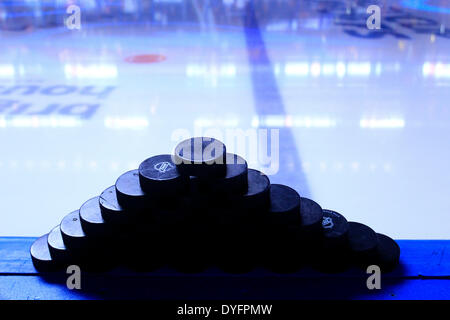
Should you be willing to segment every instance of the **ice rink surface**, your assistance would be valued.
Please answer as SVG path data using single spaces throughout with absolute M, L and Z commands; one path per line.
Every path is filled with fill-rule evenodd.
M 76 1 L 82 10 L 81 30 L 64 27 L 65 1 L 2 1 L 0 9 L 0 236 L 38 236 L 47 232 L 67 214 L 114 183 L 121 172 L 136 168 L 142 160 L 152 155 L 169 152 L 184 135 L 212 135 L 223 140 L 229 147 L 250 160 L 250 165 L 268 173 L 272 182 L 289 184 L 303 196 L 316 200 L 322 207 L 339 211 L 350 220 L 362 222 L 397 239 L 450 239 L 450 8 L 444 1 L 257 1 L 127 1 Z M 368 30 L 366 9 L 371 3 L 381 6 L 381 30 Z M 255 136 L 262 138 L 268 133 L 271 164 L 264 163 L 264 143 L 250 143 Z M 243 147 L 231 138 L 245 132 L 247 144 Z

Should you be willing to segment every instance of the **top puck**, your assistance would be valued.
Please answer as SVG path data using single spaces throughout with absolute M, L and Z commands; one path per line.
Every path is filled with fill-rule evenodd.
M 375 262 L 380 268 L 382 272 L 388 272 L 393 270 L 399 264 L 400 256 L 400 248 L 396 241 L 387 236 L 383 234 L 377 233 L 378 244 Z
M 139 177 L 140 185 L 144 191 L 151 197 L 158 198 L 162 197 L 165 198 L 170 198 L 178 196 L 186 190 L 188 181 L 184 176 L 180 175 L 174 163 L 173 163 L 171 155 L 165 155 L 158 155 L 147 159 L 140 164 L 139 169 Z
M 337 212 L 330 210 L 324 209 L 323 212 L 322 228 L 323 232 L 323 240 L 324 248 L 329 249 L 340 247 L 341 248 L 345 246 L 347 242 L 348 233 L 349 227 L 348 223 L 345 217 Z
M 269 217 L 270 221 L 277 225 L 290 226 L 300 226 L 302 222 L 300 214 L 300 207 L 301 199 L 299 194 L 293 189 L 285 185 L 277 184 L 272 184 L 270 187 L 270 202 Z
M 226 170 L 225 164 L 226 148 L 222 142 L 213 138 L 205 137 L 197 137 L 184 140 L 175 147 L 173 161 L 176 165 L 180 173 L 184 176 L 195 176 L 207 179 L 215 178 L 224 175 Z
M 124 208 L 127 209 L 136 210 L 150 208 L 151 204 L 150 199 L 142 189 L 140 185 L 139 177 L 139 173 L 137 169 L 126 172 L 121 175 L 117 180 L 115 185 L 118 203 Z

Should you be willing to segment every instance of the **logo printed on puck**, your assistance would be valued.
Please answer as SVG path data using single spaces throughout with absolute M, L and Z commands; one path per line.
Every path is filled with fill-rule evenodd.
M 154 169 L 161 173 L 165 173 L 169 171 L 170 171 L 175 168 L 175 166 L 169 162 L 165 161 L 164 162 L 160 162 L 154 165 Z
M 323 217 L 322 226 L 324 227 L 322 228 L 329 229 L 333 228 L 334 224 L 332 218 L 330 217 Z

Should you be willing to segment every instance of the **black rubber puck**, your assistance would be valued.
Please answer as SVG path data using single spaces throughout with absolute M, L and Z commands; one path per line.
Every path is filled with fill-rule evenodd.
M 261 240 L 266 249 L 263 253 L 265 258 L 263 261 L 264 266 L 270 270 L 277 273 L 291 273 L 300 269 L 304 260 L 303 246 L 299 245 L 304 242 L 298 239 L 301 234 L 301 228 L 302 224 L 301 209 L 301 204 L 303 200 L 296 191 L 291 188 L 284 185 L 276 184 L 272 184 L 270 188 L 270 208 L 268 212 L 268 218 L 265 225 L 265 232 Z
M 257 210 L 268 210 L 270 206 L 270 181 L 268 177 L 260 171 L 253 169 L 248 169 L 248 185 L 247 192 L 238 198 L 240 201 L 240 207 L 244 210 L 248 210 L 252 211 Z
M 302 231 L 307 235 L 314 235 L 321 234 L 322 228 L 323 215 L 323 211 L 319 204 L 312 200 L 307 198 L 302 197 L 300 203 L 301 227 Z
M 270 206 L 270 181 L 268 177 L 260 171 L 253 169 L 248 169 L 247 177 L 248 181 L 248 186 L 246 192 L 240 195 L 238 194 L 232 195 L 228 198 L 218 198 L 210 197 L 209 200 L 210 214 L 213 220 L 215 219 L 221 225 L 226 228 L 238 224 L 256 224 L 265 221 L 267 212 Z
M 138 210 L 147 209 L 152 206 L 151 200 L 145 193 L 142 189 L 140 185 L 139 178 L 139 173 L 137 169 L 126 172 L 121 175 L 117 180 L 115 185 L 117 197 L 118 202 L 123 208 L 131 210 Z
M 226 147 L 222 142 L 216 139 L 207 137 L 196 137 L 184 140 L 175 147 L 173 161 L 176 165 L 180 174 L 187 177 L 191 176 L 195 176 L 207 179 L 213 179 L 225 175 L 226 169 L 225 163 L 226 161 Z
M 72 257 L 76 257 L 77 265 L 78 263 L 83 270 L 94 272 L 103 272 L 111 269 L 116 263 L 112 254 L 113 247 L 107 246 L 105 245 L 108 238 L 98 237 L 88 237 L 82 228 L 81 221 L 79 214 L 79 210 L 77 210 L 64 217 L 60 225 L 61 233 L 64 243 L 64 244 L 69 251 Z
M 199 193 L 208 194 L 212 196 L 225 197 L 232 195 L 237 195 L 246 193 L 248 189 L 248 166 L 246 161 L 241 157 L 235 154 L 227 153 L 226 168 L 226 172 L 224 176 L 213 180 L 207 180 L 195 177 L 190 177 L 190 186 L 191 192 L 198 194 Z
M 345 217 L 339 213 L 335 211 L 324 209 L 323 212 L 322 228 L 323 232 L 323 245 L 324 249 L 331 249 L 346 248 L 348 241 L 348 237 L 349 225 Z
M 138 224 L 133 227 L 132 232 L 118 235 L 118 239 L 116 251 L 114 254 L 121 265 L 125 266 L 135 271 L 144 272 L 154 271 L 155 270 L 166 264 L 166 255 L 168 255 L 171 249 L 168 245 L 169 238 L 165 228 L 155 224 Z
M 42 236 L 35 240 L 30 249 L 31 259 L 32 257 L 32 262 L 38 272 L 50 272 L 59 270 L 62 266 L 58 263 L 51 257 L 47 242 L 48 234 Z
M 65 246 L 70 250 L 76 251 L 77 253 L 87 248 L 88 246 L 88 240 L 86 235 L 82 228 L 79 215 L 79 210 L 76 210 L 65 216 L 62 220 L 60 225 L 61 233 Z
M 221 195 L 240 194 L 244 194 L 248 189 L 248 166 L 246 160 L 236 154 L 226 153 L 226 173 L 224 177 L 220 178 L 214 183 L 212 185 L 212 191 Z
M 276 238 L 271 238 L 269 242 L 266 243 L 264 251 L 259 251 L 264 255 L 263 266 L 273 272 L 282 274 L 295 272 L 302 268 L 306 259 L 305 254 L 296 237 L 292 232 L 288 232 L 284 234 L 276 233 Z
M 86 235 L 90 237 L 97 237 L 97 238 L 110 236 L 111 232 L 111 226 L 106 223 L 102 216 L 99 201 L 99 197 L 94 197 L 85 202 L 80 208 L 79 212 L 81 225 Z
M 349 268 L 351 264 L 351 260 L 349 256 L 349 251 L 338 251 L 334 252 L 331 250 L 326 250 L 312 256 L 311 261 L 311 266 L 315 269 L 321 272 L 328 273 L 338 273 L 343 272 Z
M 300 213 L 300 209 L 301 201 L 300 195 L 293 189 L 285 185 L 277 184 L 272 184 L 270 187 L 270 198 L 269 221 L 273 223 L 278 226 L 296 226 L 300 227 L 302 221 Z
M 139 173 L 140 185 L 144 191 L 152 198 L 175 198 L 186 192 L 188 185 L 188 177 L 180 175 L 175 164 L 173 163 L 171 155 L 164 154 L 151 157 L 142 162 L 139 167 Z
M 349 249 L 355 264 L 364 266 L 374 260 L 376 256 L 377 247 L 378 243 L 378 238 L 375 232 L 369 227 L 363 224 L 356 222 L 349 222 L 349 231 L 348 233 Z
M 258 241 L 259 235 L 255 228 L 236 226 L 227 232 L 218 233 L 219 237 L 212 238 L 215 243 L 213 248 L 211 243 L 207 252 L 213 255 L 211 259 L 216 262 L 219 268 L 228 273 L 235 274 L 241 274 L 250 272 L 261 262 L 260 258 L 268 252 L 258 252 Z
M 347 269 L 350 264 L 348 245 L 348 234 L 349 226 L 347 221 L 344 216 L 334 211 L 323 209 L 322 232 L 323 236 L 322 239 L 321 246 L 316 249 L 312 252 L 311 265 L 316 269 L 322 272 L 331 273 L 341 272 Z
M 117 196 L 115 186 L 111 186 L 102 192 L 99 199 L 99 203 L 103 219 L 107 222 L 118 226 L 122 225 L 128 225 L 136 220 L 136 216 L 135 212 L 128 210 L 123 209 L 117 200 Z
M 182 225 L 186 222 L 193 218 L 193 215 L 200 216 L 200 212 L 193 211 L 191 205 L 191 201 L 186 197 L 181 197 L 175 201 L 160 202 L 158 206 L 153 208 L 150 216 L 146 220 L 148 224 L 155 224 L 163 226 L 171 226 Z
M 185 273 L 198 273 L 204 271 L 208 265 L 208 256 L 212 253 L 205 250 L 212 240 L 206 237 L 206 230 L 202 227 L 204 226 L 193 223 L 185 223 L 185 224 L 166 230 L 166 237 L 171 235 L 171 240 L 166 241 L 169 243 L 170 253 L 167 257 L 169 265 L 177 271 Z
M 59 225 L 54 228 L 51 231 L 48 235 L 48 246 L 51 257 L 56 261 L 64 265 L 69 263 L 71 256 L 65 245 L 61 234 L 61 230 Z
M 395 269 L 399 263 L 400 259 L 400 248 L 396 241 L 387 236 L 383 234 L 377 233 L 378 243 L 376 253 L 375 264 L 379 266 L 382 272 L 389 272 Z

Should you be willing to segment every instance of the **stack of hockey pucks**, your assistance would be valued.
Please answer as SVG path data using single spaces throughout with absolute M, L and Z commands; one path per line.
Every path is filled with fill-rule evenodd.
M 151 271 L 163 266 L 170 266 L 181 272 L 200 272 L 211 266 L 217 266 L 229 273 L 244 273 L 261 266 L 278 273 L 295 272 L 305 265 L 310 265 L 324 272 L 339 272 L 351 265 L 366 266 L 372 264 L 379 265 L 382 271 L 391 271 L 399 262 L 400 250 L 396 242 L 387 236 L 376 233 L 369 227 L 357 222 L 348 222 L 339 212 L 324 210 L 313 200 L 301 197 L 293 188 L 279 184 L 271 184 L 269 178 L 260 171 L 249 169 L 245 160 L 238 155 L 227 153 L 224 143 L 212 138 L 198 137 L 185 140 L 177 145 L 172 155 L 157 155 L 143 161 L 138 169 L 129 171 L 121 175 L 114 186 L 110 186 L 98 196 L 88 200 L 78 209 L 65 216 L 57 227 L 35 241 L 30 250 L 34 266 L 40 272 L 57 271 L 71 264 L 76 264 L 88 271 L 105 271 L 118 266 L 126 266 L 137 271 Z

